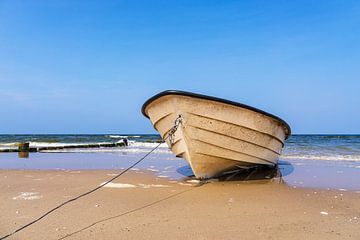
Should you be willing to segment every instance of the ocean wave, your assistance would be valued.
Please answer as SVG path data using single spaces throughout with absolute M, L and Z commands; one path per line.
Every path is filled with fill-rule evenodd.
M 171 150 L 168 147 L 166 143 L 160 143 L 142 142 L 130 141 L 128 146 L 124 148 L 118 149 L 118 151 L 126 152 L 131 153 L 145 153 L 150 151 L 156 147 L 158 148 L 153 152 L 156 153 L 170 154 Z
M 38 148 L 41 147 L 59 147 L 75 145 L 79 146 L 80 145 L 85 145 L 88 143 L 68 143 L 52 142 L 28 142 L 30 143 L 30 147 Z
M 138 149 L 122 148 L 124 149 L 116 148 L 93 148 L 79 149 L 73 148 L 75 149 L 68 149 L 48 150 L 44 150 L 40 152 L 53 153 L 119 153 L 134 154 L 147 153 L 151 150 L 147 149 Z M 153 153 L 158 154 L 172 154 L 171 150 L 165 149 L 157 149 L 153 151 Z
M 78 143 L 74 142 L 72 143 L 64 143 L 42 142 L 28 142 L 30 143 L 30 147 L 36 148 L 47 147 L 64 147 L 75 146 L 73 147 L 79 146 L 83 146 L 100 144 L 104 144 L 113 143 L 113 142 L 94 142 Z M 122 140 L 118 140 L 120 141 L 114 142 L 116 143 L 122 142 Z
M 0 147 L 16 147 L 18 143 L 19 142 L 13 142 L 9 143 L 0 143 Z
M 126 138 L 129 136 L 123 135 L 125 136 L 121 135 L 108 135 L 104 137 L 111 138 Z
M 19 142 L 29 142 L 31 148 L 62 147 L 66 147 L 66 149 L 47 150 L 47 152 L 65 152 L 80 153 L 103 152 L 121 154 L 128 154 L 147 153 L 156 147 L 155 153 L 160 154 L 173 154 L 165 143 L 159 145 L 158 141 L 161 140 L 160 135 L 114 134 L 100 135 L 96 135 L 0 135 L 0 150 L 12 149 L 16 149 Z M 355 161 L 360 161 L 360 136 L 352 135 L 294 135 L 286 142 L 284 150 L 280 159 L 289 160 L 312 160 Z M 122 141 L 127 138 L 129 146 L 123 147 L 105 147 L 81 148 L 81 146 L 114 143 Z
M 130 140 L 129 142 L 129 146 L 145 148 L 151 148 L 155 147 L 160 144 L 156 142 L 139 142 Z M 159 147 L 160 148 L 166 148 L 164 147 L 168 148 L 167 144 L 165 143 L 161 143 Z
M 151 150 L 147 149 L 143 149 L 119 148 L 87 148 L 83 149 L 79 148 L 79 149 L 74 148 L 72 149 L 68 149 L 48 150 L 43 150 L 40 152 L 53 153 L 123 153 L 132 154 L 147 153 Z M 167 149 L 157 149 L 153 151 L 153 153 L 160 154 L 171 154 L 171 151 Z
M 321 137 L 319 138 L 326 139 L 355 139 L 360 138 L 360 135 L 323 135 L 318 137 Z
M 73 147 L 74 149 L 86 146 L 93 145 L 109 144 L 115 143 L 113 144 L 122 143 L 125 141 L 122 139 L 119 140 L 114 142 L 104 142 L 106 141 L 98 142 L 87 142 L 83 143 L 75 142 L 70 142 L 66 143 L 62 142 L 36 142 L 30 141 L 29 143 L 29 147 L 32 148 L 61 148 L 65 147 L 66 148 Z M 17 148 L 19 143 L 18 142 L 14 142 L 12 143 L 0 143 L 0 149 L 2 150 L 11 149 L 15 149 Z
M 17 142 L 14 142 L 10 143 L 0 143 L 0 150 L 12 149 L 16 149 L 18 147 L 18 143 Z
M 104 137 L 111 138 L 116 138 L 114 139 L 119 138 L 139 138 L 142 136 L 136 135 L 107 135 Z
M 296 160 L 319 160 L 338 161 L 360 161 L 360 155 L 284 155 L 279 157 L 281 158 L 279 159 Z
M 76 152 L 83 153 L 94 153 L 98 152 L 113 153 L 147 153 L 153 149 L 153 148 L 157 147 L 157 149 L 153 151 L 154 153 L 161 154 L 171 154 L 171 150 L 168 147 L 166 143 L 160 143 L 141 142 L 131 141 L 133 140 L 129 141 L 129 145 L 126 147 L 113 147 L 91 148 L 79 148 L 48 150 L 44 150 L 41 152 L 57 152 L 78 153 Z
M 18 142 L 12 142 L 10 143 L 0 143 L 0 150 L 2 151 L 13 150 L 18 148 Z

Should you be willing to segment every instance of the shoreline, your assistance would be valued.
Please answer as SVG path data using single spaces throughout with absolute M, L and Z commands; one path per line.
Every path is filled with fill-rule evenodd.
M 34 153 L 30 154 L 29 158 L 18 158 L 17 154 L 13 153 L 4 153 L 0 154 L 0 171 L 8 169 L 17 170 L 43 170 L 78 171 L 99 170 L 120 171 L 128 167 L 142 157 L 144 153 L 117 153 L 98 152 L 94 153 Z M 304 187 L 328 189 L 343 189 L 347 190 L 360 191 L 360 161 L 308 160 L 297 159 L 289 160 L 284 160 L 280 159 L 278 166 L 278 172 L 271 174 L 271 177 L 282 177 L 285 182 L 294 187 Z M 192 170 L 185 160 L 178 158 L 171 154 L 163 153 L 154 153 L 149 156 L 132 170 L 141 172 L 146 171 L 154 172 L 156 176 L 167 178 L 178 181 L 193 175 Z
M 360 235 L 357 230 L 360 224 L 360 192 L 322 189 L 318 188 L 295 188 L 282 182 L 278 178 L 262 180 L 244 181 L 215 181 L 199 186 L 196 181 L 183 179 L 177 181 L 157 176 L 155 172 L 141 170 L 129 172 L 114 181 L 114 186 L 101 189 L 88 196 L 67 205 L 10 239 L 112 239 L 116 238 L 157 239 L 162 238 L 182 239 L 186 238 L 201 239 L 238 239 L 241 235 L 241 239 L 358 239 Z M 0 170 L 2 193 L 0 197 L 3 206 L 0 221 L 0 234 L 3 235 L 34 219 L 57 204 L 99 185 L 115 174 L 116 170 Z
M 33 225 L 8 239 L 114 239 L 118 238 L 135 239 L 270 239 L 359 239 L 360 207 L 360 162 L 336 161 L 280 160 L 278 169 L 242 171 L 234 178 L 227 181 L 223 179 L 213 179 L 202 185 L 192 176 L 192 172 L 186 161 L 175 157 L 171 154 L 154 153 L 137 166 L 108 185 L 89 195 L 65 206 Z M 0 220 L 0 237 L 35 219 L 50 209 L 103 183 L 139 159 L 144 153 L 35 153 L 26 158 L 17 158 L 16 154 L 0 154 L 0 187 L 2 191 L 0 198 L 2 204 Z

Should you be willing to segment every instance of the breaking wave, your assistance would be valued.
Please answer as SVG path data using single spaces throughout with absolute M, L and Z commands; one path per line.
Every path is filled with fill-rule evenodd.
M 59 147 L 74 146 L 74 148 L 69 148 L 54 150 L 48 150 L 47 152 L 103 152 L 111 152 L 128 154 L 135 153 L 146 153 L 158 145 L 161 139 L 159 135 L 155 134 L 147 134 L 143 135 L 137 134 L 110 134 L 102 135 L 99 134 L 95 135 L 0 135 L 0 150 L 17 148 L 18 142 L 29 142 L 31 147 L 35 148 L 46 147 Z M 295 159 L 304 160 L 323 160 L 346 161 L 360 161 L 360 135 L 293 135 L 287 140 L 282 154 L 279 159 L 290 160 Z M 123 141 L 127 138 L 128 146 L 85 148 L 81 148 L 81 146 L 95 144 L 100 144 L 117 143 Z M 166 144 L 162 143 L 155 151 L 155 153 L 162 154 L 170 154 L 171 152 Z

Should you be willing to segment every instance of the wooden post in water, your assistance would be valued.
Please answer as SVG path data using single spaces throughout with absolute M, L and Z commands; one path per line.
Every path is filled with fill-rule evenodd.
M 18 146 L 18 157 L 21 158 L 28 158 L 29 156 L 29 149 L 30 151 L 29 145 L 30 147 L 29 142 L 22 142 L 24 143 L 19 143 Z
M 18 143 L 18 148 L 19 152 L 29 152 L 29 142 L 21 142 L 23 143 Z

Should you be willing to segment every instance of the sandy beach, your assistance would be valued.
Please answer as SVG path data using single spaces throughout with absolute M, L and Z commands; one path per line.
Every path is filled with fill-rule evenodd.
M 188 240 L 360 240 L 360 67 L 360 1 L 235 1 L 231 0 L 181 1 L 98 1 L 0 0 L 0 240 Z
M 126 173 L 107 187 L 79 200 L 69 204 L 9 239 L 359 239 L 360 213 L 360 192 L 356 190 L 300 187 L 288 184 L 282 178 L 276 177 L 272 179 L 239 181 L 214 181 L 201 185 L 195 180 L 187 178 L 180 180 L 174 180 L 156 175 L 156 171 L 139 170 Z M 0 170 L 1 203 L 0 234 L 4 235 L 27 223 L 58 204 L 100 184 L 118 172 L 117 170 Z

